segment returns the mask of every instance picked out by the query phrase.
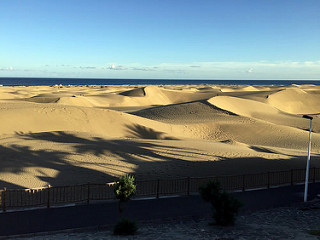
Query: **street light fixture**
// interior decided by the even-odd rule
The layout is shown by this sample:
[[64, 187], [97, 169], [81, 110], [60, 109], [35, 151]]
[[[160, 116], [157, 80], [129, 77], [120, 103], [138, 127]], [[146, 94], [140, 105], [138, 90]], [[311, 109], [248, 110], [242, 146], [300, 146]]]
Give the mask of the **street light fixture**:
[[310, 159], [311, 143], [311, 135], [312, 123], [313, 117], [307, 115], [303, 115], [303, 118], [309, 119], [310, 121], [309, 135], [308, 152], [307, 162], [306, 169], [305, 187], [304, 196], [304, 202], [307, 202], [308, 185], [309, 175]]

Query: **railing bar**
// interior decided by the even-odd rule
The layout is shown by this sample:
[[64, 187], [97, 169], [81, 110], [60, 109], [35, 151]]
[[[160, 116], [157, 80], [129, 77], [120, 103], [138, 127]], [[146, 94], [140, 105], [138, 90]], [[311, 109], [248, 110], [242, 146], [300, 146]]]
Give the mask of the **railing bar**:
[[[196, 192], [198, 187], [205, 182], [214, 179], [219, 179], [223, 188], [227, 190], [240, 190], [241, 186], [243, 190], [257, 187], [265, 187], [267, 182], [267, 187], [278, 185], [278, 186], [287, 185], [303, 182], [304, 169], [294, 169], [287, 171], [279, 171], [264, 173], [237, 175], [232, 176], [228, 175], [224, 176], [194, 177], [173, 179], [143, 180], [136, 181], [137, 185], [142, 187], [137, 188], [137, 195], [142, 196], [154, 196], [158, 197], [162, 194], [186, 194], [186, 189], [188, 194], [191, 192]], [[78, 184], [80, 185], [43, 188], [36, 188], [20, 190], [14, 189], [8, 189], [4, 201], [8, 207], [17, 207], [43, 205], [47, 196], [48, 206], [55, 203], [74, 202], [84, 201], [86, 197], [86, 186], [83, 184]], [[90, 196], [95, 199], [111, 199], [112, 185], [115, 183], [108, 183], [106, 184], [94, 184], [95, 188]], [[319, 178], [320, 169], [314, 167], [310, 176], [310, 182], [316, 182]], [[45, 198], [43, 203], [43, 197]]]
[[61, 190], [63, 189], [59, 188], [57, 189], [58, 191], [57, 197], [58, 195], [57, 202], [60, 203], [61, 202], [63, 197], [62, 192]]

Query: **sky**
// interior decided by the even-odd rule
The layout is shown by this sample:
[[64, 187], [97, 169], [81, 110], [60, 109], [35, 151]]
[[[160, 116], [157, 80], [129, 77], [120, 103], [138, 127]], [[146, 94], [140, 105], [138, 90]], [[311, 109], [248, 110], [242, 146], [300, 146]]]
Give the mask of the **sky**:
[[280, 79], [301, 79], [316, 80], [320, 79], [320, 0], [314, 0], [115, 0], [67, 0], [44, 1], [40, 0], [0, 0], [0, 77], [45, 77], [158, 79]]

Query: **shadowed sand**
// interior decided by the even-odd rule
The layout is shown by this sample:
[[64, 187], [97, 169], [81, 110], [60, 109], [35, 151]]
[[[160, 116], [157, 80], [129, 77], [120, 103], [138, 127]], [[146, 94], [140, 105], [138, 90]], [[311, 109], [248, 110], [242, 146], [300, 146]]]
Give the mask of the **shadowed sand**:
[[138, 179], [171, 178], [193, 176], [226, 175], [282, 170], [305, 167], [308, 136], [309, 120], [301, 118], [303, 114], [313, 114], [312, 155], [311, 166], [320, 167], [320, 118], [320, 87], [311, 85], [269, 86], [211, 85], [177, 85], [173, 86], [72, 86], [0, 87], [0, 187], [39, 187], [47, 185], [68, 185], [92, 182], [109, 182], [126, 173], [135, 174]]

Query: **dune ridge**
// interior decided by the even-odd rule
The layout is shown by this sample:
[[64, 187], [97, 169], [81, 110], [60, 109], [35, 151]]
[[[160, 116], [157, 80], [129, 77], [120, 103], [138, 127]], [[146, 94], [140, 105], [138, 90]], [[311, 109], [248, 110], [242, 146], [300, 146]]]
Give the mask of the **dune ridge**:
[[311, 92], [308, 92], [302, 89], [298, 88], [292, 88], [290, 89], [286, 89], [273, 94], [269, 96], [268, 101], [271, 105], [277, 108], [282, 111], [294, 114], [320, 114], [320, 97], [319, 92], [315, 91]]

